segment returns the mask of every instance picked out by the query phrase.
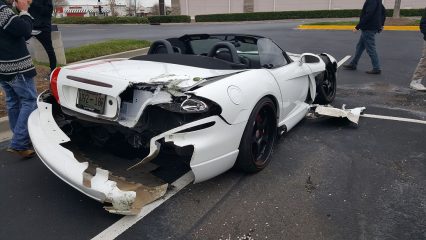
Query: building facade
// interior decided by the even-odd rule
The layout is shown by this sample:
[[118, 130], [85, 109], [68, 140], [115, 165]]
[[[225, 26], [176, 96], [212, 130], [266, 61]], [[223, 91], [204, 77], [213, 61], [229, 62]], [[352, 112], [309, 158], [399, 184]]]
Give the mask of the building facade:
[[[319, 10], [355, 9], [361, 9], [365, 0], [213, 0], [172, 0], [172, 5], [174, 13], [178, 12], [182, 15], [189, 15], [192, 17], [203, 14], [230, 13], [259, 12], [288, 11]], [[404, 9], [422, 8], [426, 7], [426, 0], [403, 0], [400, 8]], [[394, 0], [382, 0], [386, 8], [391, 9], [394, 7]]]
[[[55, 13], [56, 17], [77, 17], [102, 16], [113, 16], [111, 15], [120, 16], [127, 16], [127, 8], [126, 1], [122, 0], [116, 0], [114, 6], [111, 6], [108, 0], [101, 0], [99, 3], [98, 0], [67, 0], [65, 4], [55, 6]], [[113, 9], [110, 8], [113, 7]]]

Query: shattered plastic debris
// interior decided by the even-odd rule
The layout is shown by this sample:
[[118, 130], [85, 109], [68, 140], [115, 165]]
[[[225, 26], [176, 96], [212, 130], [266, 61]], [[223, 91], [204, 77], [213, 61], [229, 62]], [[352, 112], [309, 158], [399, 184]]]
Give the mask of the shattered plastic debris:
[[155, 77], [150, 80], [150, 83], [154, 83], [167, 84], [167, 88], [172, 89], [179, 89], [191, 87], [199, 82], [204, 79], [197, 77], [192, 78], [188, 75], [184, 75], [166, 74], [162, 74], [162, 75]]
[[312, 105], [315, 109], [315, 114], [326, 116], [335, 117], [346, 118], [352, 122], [356, 124], [358, 124], [360, 116], [366, 108], [365, 107], [361, 107], [350, 109], [346, 109], [345, 106], [347, 105], [343, 104], [342, 109], [335, 108], [331, 106]]

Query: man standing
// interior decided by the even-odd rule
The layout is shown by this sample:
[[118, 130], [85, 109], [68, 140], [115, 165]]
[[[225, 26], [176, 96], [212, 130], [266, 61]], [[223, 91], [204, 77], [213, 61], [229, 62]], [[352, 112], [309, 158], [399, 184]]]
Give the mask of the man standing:
[[363, 7], [359, 23], [353, 31], [356, 32], [361, 29], [361, 36], [357, 45], [355, 55], [352, 60], [348, 65], [343, 65], [344, 69], [351, 70], [356, 70], [358, 62], [365, 49], [372, 60], [373, 69], [365, 73], [372, 74], [381, 74], [381, 69], [377, 52], [376, 53], [375, 36], [376, 34], [382, 31], [385, 22], [386, 16], [386, 11], [383, 5], [381, 0], [366, 0]]
[[420, 59], [419, 63], [413, 75], [412, 80], [410, 84], [410, 88], [420, 91], [426, 91], [426, 87], [421, 83], [424, 78], [425, 78], [426, 74], [426, 8], [425, 11], [421, 20], [420, 25], [420, 29], [423, 34], [424, 40], [424, 45], [423, 49], [422, 56]]
[[[29, 115], [36, 107], [36, 91], [33, 78], [36, 74], [36, 71], [26, 45], [26, 40], [31, 37], [32, 27], [32, 18], [27, 11], [31, 0], [15, 0], [16, 8], [20, 12], [17, 16], [10, 7], [0, 0], [0, 85], [3, 89], [6, 95], [6, 103], [8, 114], [9, 122], [13, 135], [8, 151], [18, 154], [23, 157], [31, 157], [35, 154], [31, 148], [31, 144], [29, 136], [27, 123]], [[11, 5], [14, 0], [7, 0], [7, 4]]]
[[52, 0], [33, 0], [33, 1], [28, 11], [34, 19], [34, 29], [41, 31], [40, 33], [35, 36], [37, 40], [41, 43], [44, 48], [45, 49], [49, 59], [51, 73], [56, 67], [56, 56], [52, 45], [51, 32], [51, 22], [52, 18], [53, 8]]

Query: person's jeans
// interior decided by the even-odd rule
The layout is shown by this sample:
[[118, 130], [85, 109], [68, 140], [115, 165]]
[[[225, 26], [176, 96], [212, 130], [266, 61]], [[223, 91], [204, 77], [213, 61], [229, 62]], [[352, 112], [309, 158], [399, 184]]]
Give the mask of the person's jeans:
[[13, 136], [10, 145], [11, 148], [17, 150], [25, 150], [30, 148], [31, 144], [28, 132], [28, 127], [27, 123], [29, 115], [37, 108], [36, 99], [37, 101], [37, 94], [33, 78], [29, 78], [19, 73], [12, 81], [2, 81], [0, 78], [0, 83], [6, 95], [6, 104], [10, 127], [13, 133]]
[[371, 59], [371, 62], [373, 66], [373, 69], [377, 70], [381, 70], [378, 55], [376, 51], [375, 36], [377, 33], [377, 31], [363, 30], [362, 29], [360, 38], [358, 44], [357, 43], [355, 55], [350, 64], [354, 66], [357, 66], [359, 60], [364, 50], [366, 50]]
[[56, 67], [57, 64], [55, 52], [52, 43], [51, 32], [49, 31], [42, 31], [42, 32], [35, 36], [35, 37], [42, 45], [46, 51], [47, 54], [49, 59], [50, 67], [51, 71], [53, 71]]
[[425, 39], [422, 54], [422, 55], [419, 62], [413, 75], [412, 80], [420, 80], [420, 83], [426, 76], [426, 41]]

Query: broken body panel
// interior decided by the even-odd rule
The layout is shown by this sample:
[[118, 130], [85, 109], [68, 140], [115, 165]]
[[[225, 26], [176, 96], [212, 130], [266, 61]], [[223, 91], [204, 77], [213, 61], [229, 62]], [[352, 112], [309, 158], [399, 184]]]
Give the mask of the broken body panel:
[[[137, 151], [141, 149], [149, 149], [148, 153], [139, 154], [139, 160], [127, 166], [128, 171], [139, 172], [162, 151], [163, 145], [169, 144], [190, 157], [189, 166], [194, 175], [194, 182], [205, 181], [226, 171], [234, 165], [239, 153], [239, 145], [250, 115], [255, 105], [264, 97], [272, 98], [277, 108], [277, 126], [289, 130], [301, 120], [309, 110], [309, 104], [305, 102], [308, 91], [315, 97], [315, 76], [325, 69], [325, 64], [321, 61], [316, 64], [308, 64], [295, 61], [280, 69], [252, 69], [216, 70], [166, 63], [120, 59], [109, 59], [68, 66], [61, 69], [57, 74], [56, 89], [52, 89], [54, 97], [56, 92], [58, 100], [53, 102], [49, 92], [41, 94], [38, 100], [38, 109], [32, 113], [29, 119], [29, 131], [35, 150], [45, 165], [60, 178], [75, 188], [96, 200], [113, 204], [104, 208], [113, 213], [124, 214], [137, 214], [143, 206], [163, 196], [169, 186], [163, 181], [155, 179], [155, 184], [144, 184], [139, 182], [127, 181], [100, 167], [89, 158], [66, 147], [71, 141], [72, 130], [66, 130], [67, 126], [76, 127], [70, 123], [76, 122], [85, 131], [94, 131], [100, 129], [101, 134], [93, 138], [102, 144], [118, 134]], [[96, 108], [86, 108], [79, 106], [81, 90], [103, 95], [104, 108], [99, 113]], [[301, 56], [291, 55], [296, 61]], [[186, 152], [188, 146], [191, 150]]]

